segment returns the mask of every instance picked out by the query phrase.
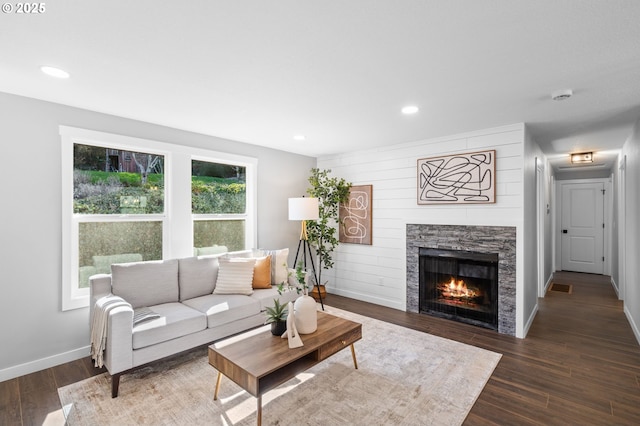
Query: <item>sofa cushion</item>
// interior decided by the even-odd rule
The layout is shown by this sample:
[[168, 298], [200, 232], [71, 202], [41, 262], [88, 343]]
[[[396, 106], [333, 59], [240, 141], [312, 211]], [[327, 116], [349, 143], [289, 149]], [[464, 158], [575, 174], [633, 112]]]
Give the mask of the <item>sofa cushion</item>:
[[286, 283], [288, 275], [288, 262], [289, 248], [277, 250], [269, 250], [263, 249], [262, 252], [265, 255], [271, 255], [272, 262], [271, 271], [271, 283], [276, 285], [282, 283], [282, 282]]
[[156, 305], [148, 307], [153, 311], [161, 316], [156, 319], [151, 319], [141, 323], [133, 327], [133, 349], [138, 349], [194, 333], [205, 329], [207, 324], [206, 316], [202, 313], [183, 304], [175, 302]]
[[266, 307], [270, 307], [274, 305], [274, 299], [278, 299], [282, 304], [286, 304], [290, 301], [295, 301], [302, 294], [297, 294], [295, 290], [293, 291], [286, 291], [280, 296], [275, 286], [268, 289], [256, 289], [250, 297], [258, 301], [261, 307], [260, 310], [265, 312]]
[[217, 257], [193, 257], [191, 258], [179, 259], [179, 300], [181, 301], [201, 296], [212, 293], [215, 287], [219, 266]]
[[178, 275], [178, 260], [152, 261], [124, 264], [111, 264], [112, 280], [112, 290], [113, 294], [121, 297], [131, 304], [134, 309], [143, 306], [149, 306], [172, 302], [178, 302], [179, 298]]
[[271, 288], [271, 256], [265, 256], [267, 257], [256, 258], [254, 269], [252, 285], [253, 289], [265, 289]]
[[253, 291], [252, 284], [255, 262], [255, 258], [237, 258], [221, 257], [219, 260], [219, 270], [215, 288], [213, 294], [237, 294], [250, 295]]
[[261, 307], [259, 300], [243, 295], [221, 295], [213, 294], [184, 301], [183, 304], [200, 312], [204, 313], [207, 317], [207, 327], [211, 328], [249, 317], [260, 313]]

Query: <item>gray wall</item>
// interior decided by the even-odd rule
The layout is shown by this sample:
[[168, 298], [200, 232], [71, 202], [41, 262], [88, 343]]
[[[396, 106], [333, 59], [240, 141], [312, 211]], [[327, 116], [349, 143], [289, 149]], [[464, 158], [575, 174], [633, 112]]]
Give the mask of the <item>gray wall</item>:
[[[523, 304], [524, 336], [533, 320], [537, 311], [538, 301], [538, 232], [545, 232], [545, 229], [538, 230], [537, 206], [536, 157], [544, 163], [546, 158], [526, 127], [523, 151], [523, 164], [522, 168], [523, 180], [523, 188], [522, 192], [523, 200], [523, 223], [521, 241], [523, 248], [523, 256], [519, 259], [523, 264], [524, 274], [523, 279], [524, 283], [522, 292]], [[551, 238], [549, 234], [544, 236], [545, 250], [547, 241]], [[545, 182], [547, 172], [549, 168], [545, 168]], [[550, 188], [545, 188], [546, 193]]]
[[309, 170], [316, 165], [317, 159], [169, 128], [42, 101], [0, 93], [2, 163], [0, 167], [2, 205], [0, 227], [2, 249], [0, 268], [2, 272], [0, 304], [0, 381], [86, 355], [85, 350], [89, 343], [88, 308], [61, 312], [61, 145], [58, 125], [65, 125], [253, 157], [258, 159], [258, 246], [266, 248], [289, 248], [294, 252], [298, 241], [299, 223], [289, 222], [287, 216], [287, 198], [306, 193]]
[[565, 172], [556, 172], [555, 175], [556, 180], [563, 180], [586, 179], [605, 178], [609, 178], [611, 174], [611, 170], [607, 169], [603, 170], [585, 170]]
[[611, 180], [612, 182], [612, 194], [611, 198], [612, 202], [611, 211], [612, 211], [610, 235], [611, 240], [610, 265], [610, 270], [611, 280], [614, 287], [619, 296], [619, 287], [620, 279], [619, 266], [620, 246], [619, 234], [620, 230], [619, 226], [620, 202], [620, 176], [618, 166], [617, 165], [612, 168]]
[[623, 159], [626, 155], [626, 192], [620, 196], [625, 197], [625, 211], [620, 213], [625, 216], [626, 229], [621, 232], [625, 232], [625, 247], [621, 247], [619, 255], [625, 256], [624, 287], [624, 310], [635, 333], [636, 338], [640, 343], [640, 268], [638, 256], [640, 252], [640, 225], [639, 221], [640, 213], [640, 118], [635, 124], [633, 132], [624, 144], [621, 155]]

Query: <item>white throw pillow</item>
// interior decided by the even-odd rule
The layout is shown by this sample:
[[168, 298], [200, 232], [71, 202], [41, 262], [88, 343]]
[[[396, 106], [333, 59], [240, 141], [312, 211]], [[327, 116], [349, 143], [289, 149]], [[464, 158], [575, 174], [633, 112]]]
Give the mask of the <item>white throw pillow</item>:
[[237, 294], [250, 295], [254, 292], [252, 286], [255, 263], [255, 259], [251, 258], [237, 258], [221, 257], [219, 260], [219, 270], [216, 285], [213, 294]]
[[276, 285], [282, 283], [282, 282], [287, 283], [288, 279], [288, 262], [289, 248], [277, 250], [272, 250], [262, 249], [263, 255], [271, 255], [272, 263], [271, 271], [272, 279], [272, 284]]

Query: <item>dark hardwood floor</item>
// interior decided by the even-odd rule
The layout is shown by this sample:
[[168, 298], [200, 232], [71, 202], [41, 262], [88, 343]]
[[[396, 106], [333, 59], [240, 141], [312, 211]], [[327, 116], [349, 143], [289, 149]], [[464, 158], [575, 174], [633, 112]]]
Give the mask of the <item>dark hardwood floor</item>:
[[333, 306], [493, 351], [504, 355], [467, 418], [465, 425], [587, 425], [640, 425], [640, 347], [623, 312], [623, 305], [617, 298], [607, 276], [561, 272], [555, 274], [553, 283], [572, 285], [572, 293], [548, 292], [544, 299], [539, 299], [539, 310], [525, 339], [517, 339], [480, 328], [422, 315], [402, 312], [348, 299], [328, 296], [327, 303]]
[[[640, 347], [635, 338], [607, 277], [586, 274], [556, 273], [554, 283], [573, 285], [571, 293], [551, 291], [539, 303], [539, 311], [525, 340], [518, 339], [480, 328], [418, 314], [413, 314], [333, 295], [327, 295], [326, 301], [328, 305], [501, 353], [503, 357], [466, 419], [466, 425], [640, 425]], [[43, 425], [60, 407], [56, 388], [101, 373], [90, 364], [90, 359], [83, 359], [0, 383], [0, 425]]]

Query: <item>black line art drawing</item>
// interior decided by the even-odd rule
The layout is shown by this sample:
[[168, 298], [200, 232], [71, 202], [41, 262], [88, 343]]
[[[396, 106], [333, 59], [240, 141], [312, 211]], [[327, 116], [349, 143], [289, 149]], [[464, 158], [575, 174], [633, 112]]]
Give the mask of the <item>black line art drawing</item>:
[[454, 203], [458, 204], [473, 203], [495, 203], [495, 150], [481, 152], [458, 154], [446, 156], [419, 159], [417, 164], [418, 180], [418, 204], [441, 204]]

